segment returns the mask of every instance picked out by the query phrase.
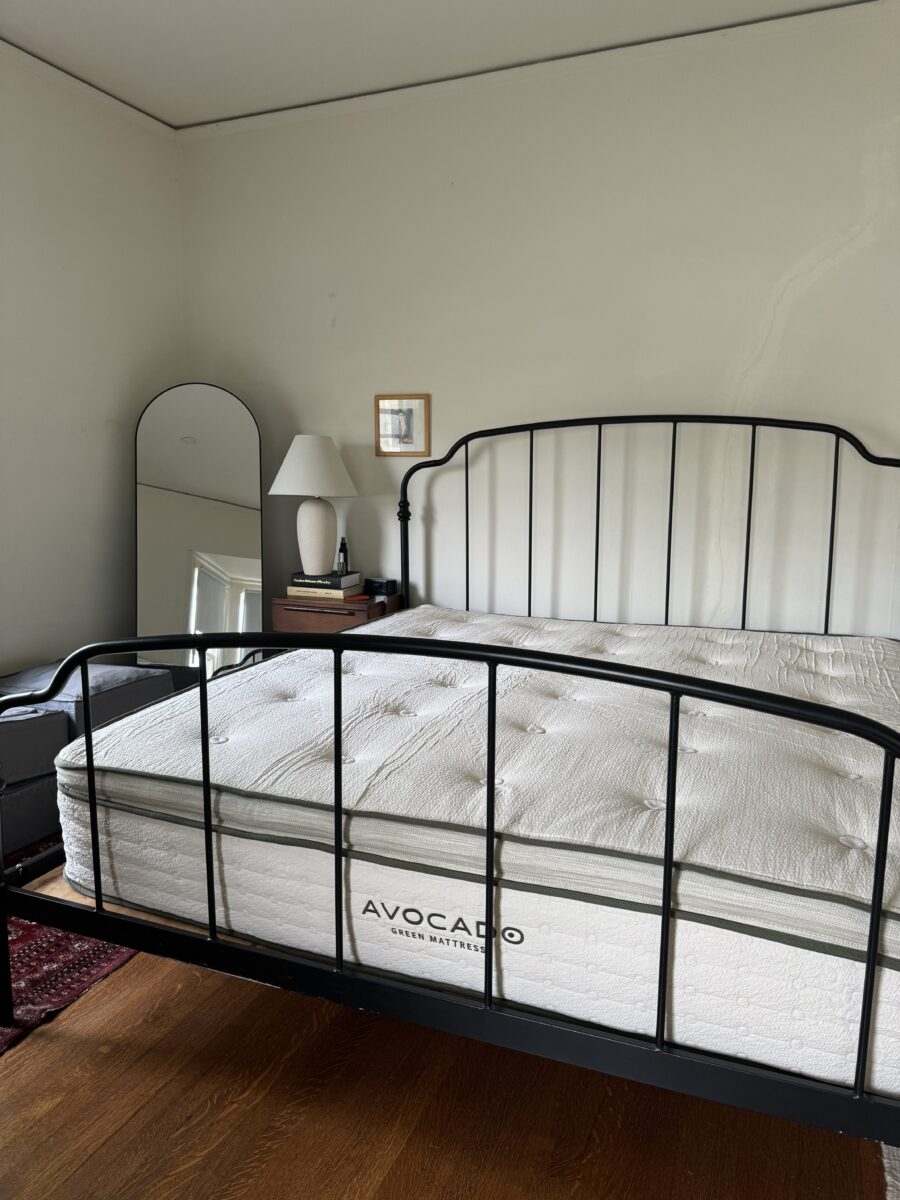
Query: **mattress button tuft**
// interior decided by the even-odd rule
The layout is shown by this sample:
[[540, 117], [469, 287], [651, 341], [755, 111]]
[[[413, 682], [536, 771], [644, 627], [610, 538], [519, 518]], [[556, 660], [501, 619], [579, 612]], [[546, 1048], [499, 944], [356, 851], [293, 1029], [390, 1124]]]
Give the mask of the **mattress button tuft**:
[[342, 763], [345, 765], [349, 765], [355, 763], [356, 759], [352, 756], [345, 753], [342, 757]]
[[221, 735], [209, 736], [209, 742], [212, 744], [223, 744], [228, 742], [229, 738], [225, 736]]
[[[499, 787], [503, 786], [504, 782], [503, 777], [495, 776], [495, 787]], [[479, 782], [481, 786], [487, 786], [488, 781], [486, 776], [480, 779]]]
[[864, 840], [854, 835], [842, 834], [837, 839], [841, 844], [847, 847], [861, 850], [866, 848], [867, 844]]
[[527, 726], [527, 732], [534, 734], [542, 734], [546, 733], [546, 729], [537, 725], [531, 724]]

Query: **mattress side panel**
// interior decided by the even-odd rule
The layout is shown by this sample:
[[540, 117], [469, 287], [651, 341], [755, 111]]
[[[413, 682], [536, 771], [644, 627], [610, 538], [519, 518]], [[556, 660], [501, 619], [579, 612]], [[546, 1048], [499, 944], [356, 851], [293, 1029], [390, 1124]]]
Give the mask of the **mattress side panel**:
[[[852, 1080], [863, 968], [856, 960], [750, 936], [718, 926], [676, 920], [672, 945], [670, 1038], [685, 1045], [743, 1058], [845, 1084]], [[647, 1036], [654, 1029], [660, 917], [567, 896], [500, 888], [496, 904], [495, 983], [497, 997], [513, 1004]], [[351, 859], [345, 869], [344, 945], [347, 959], [387, 976], [424, 981], [477, 994], [482, 986], [484, 964], [483, 885], [476, 881], [405, 866]], [[332, 856], [318, 847], [277, 844], [219, 835], [215, 839], [217, 914], [223, 928], [258, 941], [331, 959], [334, 953]], [[105, 891], [111, 900], [203, 924], [207, 908], [202, 830], [106, 808], [100, 811], [101, 863]], [[900, 1063], [896, 1032], [900, 1027], [900, 971], [880, 971], [872, 1061], [872, 1084], [883, 1093], [900, 1096]], [[78, 889], [89, 893], [93, 885], [86, 806], [60, 798], [68, 853], [67, 876]]]

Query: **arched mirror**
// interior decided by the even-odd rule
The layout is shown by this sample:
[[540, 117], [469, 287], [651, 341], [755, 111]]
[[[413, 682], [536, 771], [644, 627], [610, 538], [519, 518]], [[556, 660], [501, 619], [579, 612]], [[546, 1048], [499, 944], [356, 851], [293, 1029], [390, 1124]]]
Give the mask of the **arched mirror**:
[[[261, 472], [259, 430], [253, 415], [240, 399], [225, 389], [199, 382], [174, 386], [155, 397], [142, 412], [136, 432], [137, 632], [139, 636], [225, 631], [252, 632], [261, 630]], [[160, 652], [144, 655], [146, 662], [163, 662], [175, 668], [176, 681], [198, 665], [192, 653]], [[239, 660], [244, 651], [211, 650], [206, 664], [210, 672]]]

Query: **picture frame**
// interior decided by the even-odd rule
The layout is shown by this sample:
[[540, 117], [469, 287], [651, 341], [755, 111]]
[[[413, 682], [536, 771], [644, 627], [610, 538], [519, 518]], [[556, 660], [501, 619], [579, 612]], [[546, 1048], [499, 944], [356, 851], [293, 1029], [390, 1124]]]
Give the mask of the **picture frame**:
[[431, 452], [431, 395], [427, 393], [414, 394], [379, 394], [374, 397], [375, 439], [375, 454], [382, 457], [429, 457]]

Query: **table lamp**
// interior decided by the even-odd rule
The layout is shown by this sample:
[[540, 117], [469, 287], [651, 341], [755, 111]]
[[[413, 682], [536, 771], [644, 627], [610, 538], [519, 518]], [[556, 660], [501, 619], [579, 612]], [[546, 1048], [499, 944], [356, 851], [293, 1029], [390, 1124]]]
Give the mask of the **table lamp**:
[[332, 439], [321, 435], [295, 435], [285, 457], [269, 490], [269, 495], [309, 496], [299, 505], [297, 517], [297, 537], [303, 573], [310, 575], [325, 575], [333, 570], [337, 541], [337, 517], [334, 507], [326, 497], [356, 496], [357, 492]]

